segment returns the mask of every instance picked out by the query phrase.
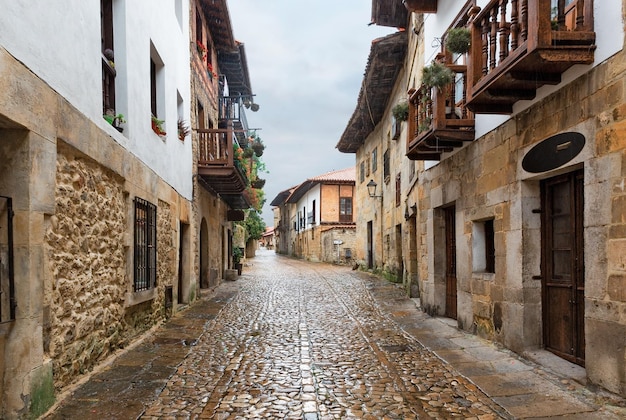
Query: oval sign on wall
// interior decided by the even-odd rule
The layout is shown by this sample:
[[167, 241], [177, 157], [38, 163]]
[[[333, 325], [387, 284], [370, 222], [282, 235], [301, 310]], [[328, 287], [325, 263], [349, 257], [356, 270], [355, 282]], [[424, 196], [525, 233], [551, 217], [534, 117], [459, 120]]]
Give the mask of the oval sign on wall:
[[585, 138], [581, 133], [573, 132], [565, 132], [548, 138], [538, 143], [527, 152], [522, 161], [522, 168], [526, 171], [532, 173], [539, 173], [555, 169], [570, 161], [580, 153], [585, 144]]

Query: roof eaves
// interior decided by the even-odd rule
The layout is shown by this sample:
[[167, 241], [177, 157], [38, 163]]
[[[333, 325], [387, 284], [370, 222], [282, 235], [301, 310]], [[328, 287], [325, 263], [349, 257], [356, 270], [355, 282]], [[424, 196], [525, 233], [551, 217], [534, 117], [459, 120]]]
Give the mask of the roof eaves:
[[345, 130], [336, 146], [339, 151], [345, 153], [355, 153], [382, 118], [397, 78], [403, 66], [407, 47], [407, 35], [405, 31], [400, 31], [372, 41], [370, 52], [355, 111], [352, 115]]

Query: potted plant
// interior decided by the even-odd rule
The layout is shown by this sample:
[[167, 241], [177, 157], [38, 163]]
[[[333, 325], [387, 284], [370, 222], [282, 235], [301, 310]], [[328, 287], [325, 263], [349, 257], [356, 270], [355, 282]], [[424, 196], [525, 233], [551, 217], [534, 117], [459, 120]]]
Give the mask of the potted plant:
[[166, 133], [163, 129], [164, 120], [160, 120], [155, 117], [156, 116], [151, 116], [151, 122], [153, 131], [158, 135], [162, 137], [166, 135]]
[[113, 110], [112, 109], [108, 109], [106, 113], [103, 116], [104, 119], [115, 128], [120, 132], [123, 132], [123, 127], [120, 125], [126, 123], [126, 121], [123, 114], [119, 113], [115, 115]]
[[445, 46], [450, 52], [460, 54], [464, 54], [468, 52], [470, 47], [471, 35], [470, 30], [466, 28], [462, 27], [453, 28], [448, 31], [445, 38]]
[[184, 140], [191, 132], [190, 127], [186, 124], [182, 118], [179, 118], [177, 124], [178, 132], [178, 136], [179, 140], [184, 141]]
[[201, 41], [196, 41], [196, 45], [197, 51], [200, 55], [200, 56], [203, 61], [206, 57], [207, 52], [207, 48], [205, 47]]
[[242, 267], [243, 265], [241, 261], [243, 257], [243, 252], [242, 248], [236, 247], [234, 248], [233, 249], [233, 263], [235, 268], [237, 269], [238, 275], [241, 275], [242, 271]]
[[405, 121], [408, 119], [409, 111], [409, 106], [408, 102], [401, 102], [394, 106], [392, 110], [392, 114], [394, 118], [398, 121]]
[[217, 75], [214, 71], [212, 64], [209, 62], [207, 62], [207, 70], [210, 78], [212, 79], [217, 77]]
[[450, 84], [454, 81], [454, 72], [449, 68], [442, 63], [437, 61], [433, 61], [430, 65], [423, 68], [423, 74], [422, 81], [425, 85], [429, 87], [433, 87], [442, 88]]

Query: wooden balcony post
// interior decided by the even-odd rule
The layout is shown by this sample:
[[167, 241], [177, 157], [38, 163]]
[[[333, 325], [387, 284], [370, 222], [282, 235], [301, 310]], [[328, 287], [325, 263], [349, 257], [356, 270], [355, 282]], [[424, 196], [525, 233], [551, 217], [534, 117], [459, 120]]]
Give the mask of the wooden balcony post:
[[[536, 36], [529, 36], [527, 39], [527, 47], [529, 51], [535, 50], [536, 48], [543, 47], [549, 47], [552, 42], [551, 11], [551, 0], [524, 0], [529, 2], [528, 13], [528, 30], [530, 34], [536, 34]], [[531, 7], [533, 2], [535, 7]]]
[[[469, 12], [469, 23], [468, 21], [471, 37], [472, 52], [467, 56], [467, 69], [468, 81], [472, 86], [479, 80], [482, 74], [482, 67], [481, 63], [482, 53], [482, 27], [476, 22], [474, 20], [479, 12], [481, 7], [473, 6]], [[479, 49], [481, 50], [481, 54], [475, 53]]]

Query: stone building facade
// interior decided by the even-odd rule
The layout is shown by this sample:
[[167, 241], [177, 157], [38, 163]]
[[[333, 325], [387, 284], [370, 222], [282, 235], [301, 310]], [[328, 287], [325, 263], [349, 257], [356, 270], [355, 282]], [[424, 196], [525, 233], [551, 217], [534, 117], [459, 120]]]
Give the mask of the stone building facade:
[[233, 159], [232, 148], [245, 148], [249, 146], [244, 102], [249, 106], [254, 103], [245, 55], [244, 45], [234, 39], [226, 1], [211, 2], [204, 0], [191, 1], [191, 26], [190, 37], [191, 53], [191, 116], [194, 168], [194, 189], [193, 212], [198, 224], [198, 243], [194, 266], [198, 268], [199, 285], [202, 290], [214, 287], [224, 279], [226, 270], [233, 269], [233, 222], [244, 216], [243, 210], [251, 207], [245, 188], [249, 183], [245, 173], [239, 169], [234, 161], [224, 163], [207, 161], [207, 157], [219, 149], [228, 149], [224, 155]]
[[[400, 201], [404, 211], [398, 211], [385, 177], [370, 176], [379, 188], [371, 199], [382, 201], [379, 212], [386, 215], [380, 220], [375, 209], [361, 211], [357, 224], [358, 255], [363, 266], [383, 267], [394, 275], [393, 224], [402, 244], [403, 280], [411, 294], [420, 296], [423, 309], [434, 315], [455, 319], [459, 327], [497, 342], [518, 353], [527, 355], [543, 349], [565, 360], [584, 367], [589, 381], [613, 392], [626, 396], [626, 331], [624, 289], [624, 170], [625, 142], [623, 137], [625, 69], [623, 20], [625, 2], [564, 2], [564, 10], [552, 9], [550, 1], [504, 2], [437, 0], [435, 10], [419, 9], [425, 4], [416, 2], [405, 23], [408, 50], [394, 86], [384, 86], [369, 74], [384, 56], [374, 45], [362, 89], [385, 88], [388, 99], [373, 128], [361, 132], [359, 104], [337, 148], [356, 154], [356, 164], [371, 167], [374, 150], [388, 150], [392, 106], [402, 99], [410, 103], [409, 120], [403, 124], [399, 145], [415, 167], [415, 178], [400, 178]], [[553, 61], [531, 71], [543, 76], [534, 80], [544, 87], [521, 88], [507, 98], [505, 79], [512, 74], [519, 88], [525, 75], [514, 68], [533, 47], [518, 50], [518, 60], [506, 60], [507, 49], [486, 68], [476, 64], [493, 50], [483, 45], [500, 36], [523, 36], [516, 32], [494, 32], [492, 37], [481, 38], [486, 16], [526, 19], [530, 17], [510, 10], [514, 3], [539, 11], [536, 22], [528, 25], [528, 39], [557, 38], [541, 52]], [[443, 63], [458, 76], [453, 88], [424, 87], [423, 68], [434, 60]], [[444, 42], [450, 28], [468, 28], [472, 37], [469, 52], [452, 54]], [[449, 118], [440, 92], [463, 92], [451, 106], [458, 113]], [[357, 179], [357, 197], [369, 199], [367, 176]], [[558, 45], [566, 36], [569, 42], [567, 55]], [[404, 163], [397, 162], [391, 167], [408, 169]], [[501, 85], [500, 96], [489, 96]], [[494, 91], [482, 90], [489, 82]], [[379, 222], [383, 233], [376, 239]], [[393, 172], [388, 183], [393, 186]]]
[[[176, 119], [189, 121], [189, 51], [176, 45], [188, 45], [189, 7], [179, 0], [174, 8], [157, 6], [151, 1], [123, 2], [115, 0], [97, 3], [81, 2], [69, 7], [53, 0], [37, 10], [18, 1], [4, 7], [0, 22], [4, 29], [0, 35], [0, 84], [3, 94], [0, 100], [0, 216], [2, 223], [0, 261], [0, 418], [34, 418], [52, 404], [56, 393], [180, 308], [178, 295], [186, 294], [184, 301], [192, 300], [196, 289], [191, 251], [195, 242], [192, 228], [192, 152], [190, 139], [176, 137]], [[151, 110], [167, 133], [159, 135], [151, 128]], [[137, 88], [152, 80], [157, 96], [151, 98], [150, 90]], [[114, 122], [104, 119], [110, 116], [119, 117]], [[143, 18], [148, 15], [155, 17], [154, 22]]]
[[357, 212], [354, 193], [354, 167], [342, 170], [334, 171], [311, 178], [297, 186], [279, 193], [271, 202], [279, 216], [277, 247], [277, 252], [285, 253], [312, 261], [320, 261], [338, 263], [351, 263], [353, 259], [352, 253], [355, 242], [355, 227], [354, 219]]

